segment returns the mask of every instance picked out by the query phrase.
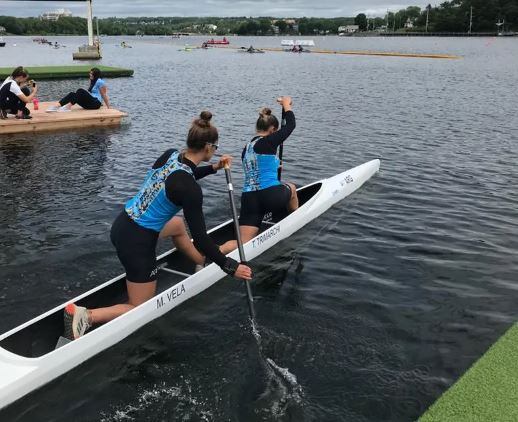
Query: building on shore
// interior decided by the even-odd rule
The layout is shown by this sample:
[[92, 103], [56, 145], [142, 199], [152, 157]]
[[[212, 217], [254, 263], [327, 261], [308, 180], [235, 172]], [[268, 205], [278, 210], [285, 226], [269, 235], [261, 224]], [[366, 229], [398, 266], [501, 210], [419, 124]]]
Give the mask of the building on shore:
[[69, 11], [71, 10], [63, 9], [56, 9], [58, 10], [43, 13], [40, 17], [43, 20], [53, 21], [57, 21], [62, 17], [71, 17], [72, 15], [73, 14]]
[[413, 20], [409, 19], [411, 18], [409, 17], [406, 22], [404, 26], [406, 30], [407, 29], [411, 29], [414, 28], [414, 24]]
[[339, 35], [352, 34], [358, 32], [359, 32], [359, 25], [347, 25], [345, 26], [340, 26], [338, 29], [338, 31]]

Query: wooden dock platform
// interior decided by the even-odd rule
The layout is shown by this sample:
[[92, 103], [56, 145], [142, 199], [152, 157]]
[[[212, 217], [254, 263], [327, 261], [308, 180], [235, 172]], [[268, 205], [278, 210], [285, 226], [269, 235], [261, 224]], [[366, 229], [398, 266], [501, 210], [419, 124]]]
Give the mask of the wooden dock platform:
[[[125, 77], [130, 77], [133, 75], [134, 71], [130, 69], [97, 65], [70, 65], [68, 66], [29, 66], [25, 67], [28, 71], [31, 79], [39, 80], [50, 79], [65, 79], [82, 78], [87, 79], [89, 71], [92, 67], [96, 67], [100, 69], [104, 78]], [[0, 67], [0, 80], [10, 76], [15, 67]]]
[[32, 119], [26, 120], [22, 120], [16, 119], [13, 115], [9, 115], [8, 119], [0, 120], [0, 135], [22, 133], [30, 133], [54, 131], [83, 128], [88, 128], [112, 126], [119, 126], [123, 120], [128, 114], [112, 108], [108, 109], [104, 107], [97, 110], [85, 110], [75, 104], [70, 112], [57, 112], [47, 113], [46, 110], [50, 105], [55, 105], [55, 102], [44, 102], [39, 104], [39, 110], [34, 111], [32, 103], [27, 105], [31, 112]]

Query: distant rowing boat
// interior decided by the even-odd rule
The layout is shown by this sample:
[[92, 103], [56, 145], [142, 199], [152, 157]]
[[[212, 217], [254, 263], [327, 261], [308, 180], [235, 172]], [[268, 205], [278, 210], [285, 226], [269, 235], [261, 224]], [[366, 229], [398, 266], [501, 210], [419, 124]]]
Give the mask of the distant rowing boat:
[[[114, 345], [144, 325], [170, 311], [185, 301], [199, 294], [223, 278], [226, 274], [214, 263], [195, 273], [194, 264], [174, 249], [159, 256], [157, 260], [162, 272], [156, 296], [125, 314], [103, 325], [95, 327], [80, 338], [56, 348], [58, 340], [63, 332], [63, 310], [69, 302], [92, 308], [108, 306], [127, 300], [125, 278], [123, 274], [19, 326], [0, 336], [0, 408], [4, 407], [51, 381], [102, 351]], [[265, 221], [258, 236], [244, 244], [245, 254], [250, 261], [295, 232], [358, 189], [379, 170], [380, 160], [373, 160], [350, 170], [308, 185], [298, 190], [300, 206], [295, 212], [284, 216], [275, 216], [273, 221]], [[210, 236], [219, 244], [234, 238], [233, 221], [228, 221], [209, 231]], [[234, 251], [230, 256], [238, 259], [238, 252]]]
[[314, 40], [281, 40], [281, 47], [290, 47], [284, 49], [285, 52], [300, 53], [308, 53], [312, 52], [307, 48], [315, 46]]

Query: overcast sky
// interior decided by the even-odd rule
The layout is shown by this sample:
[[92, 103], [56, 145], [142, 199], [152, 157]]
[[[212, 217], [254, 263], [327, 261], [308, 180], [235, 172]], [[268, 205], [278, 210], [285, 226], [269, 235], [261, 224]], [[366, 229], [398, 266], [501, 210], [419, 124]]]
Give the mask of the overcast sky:
[[[398, 10], [411, 5], [426, 6], [421, 0], [412, 1], [396, 0], [288, 0], [281, 1], [268, 0], [93, 0], [94, 15], [102, 17], [119, 16], [262, 16], [285, 17], [331, 17], [354, 16], [360, 13], [376, 16], [383, 16], [387, 10]], [[10, 1], [0, 0], [0, 15], [19, 16], [37, 16], [44, 12], [62, 8], [69, 9], [76, 16], [86, 16], [86, 7], [85, 2], [68, 1], [26, 1], [16, 0]], [[317, 2], [318, 8], [314, 7]]]

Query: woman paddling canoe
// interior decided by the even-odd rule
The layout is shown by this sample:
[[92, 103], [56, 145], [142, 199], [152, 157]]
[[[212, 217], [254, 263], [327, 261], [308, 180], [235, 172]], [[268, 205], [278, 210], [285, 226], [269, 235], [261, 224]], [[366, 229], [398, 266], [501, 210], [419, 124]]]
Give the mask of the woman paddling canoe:
[[[291, 134], [296, 126], [295, 116], [292, 110], [292, 99], [288, 97], [281, 97], [277, 100], [282, 106], [286, 124], [279, 131], [279, 122], [269, 108], [263, 108], [256, 123], [256, 135], [244, 148], [242, 154], [242, 160], [245, 178], [241, 200], [241, 210], [239, 219], [242, 242], [245, 243], [257, 235], [265, 214], [279, 210], [287, 210], [291, 212], [298, 208], [298, 199], [295, 185], [291, 183], [280, 183], [278, 175], [280, 161], [277, 155], [277, 149]], [[228, 253], [237, 247], [236, 241], [229, 241], [220, 247], [223, 253]]]
[[[113, 223], [111, 231], [111, 240], [115, 247], [119, 258], [126, 271], [128, 302], [104, 308], [88, 309], [71, 304], [65, 308], [65, 338], [76, 339], [83, 335], [91, 325], [105, 323], [127, 312], [153, 297], [156, 291], [157, 269], [155, 248], [159, 237], [172, 237], [176, 247], [184, 253], [197, 264], [203, 265], [207, 256], [227, 273], [241, 279], [250, 280], [252, 273], [249, 267], [239, 263], [221, 253], [218, 247], [207, 234], [202, 207], [203, 197], [201, 189], [196, 180], [215, 173], [226, 164], [230, 165], [232, 160], [230, 156], [223, 156], [217, 164], [196, 168], [200, 162], [210, 160], [218, 146], [218, 131], [210, 122], [212, 116], [210, 112], [204, 111], [192, 124], [187, 137], [187, 150], [182, 152], [172, 149], [165, 152], [155, 163], [149, 172], [139, 192], [125, 204], [125, 208]], [[183, 219], [175, 215], [182, 209], [195, 244], [189, 239]]]

